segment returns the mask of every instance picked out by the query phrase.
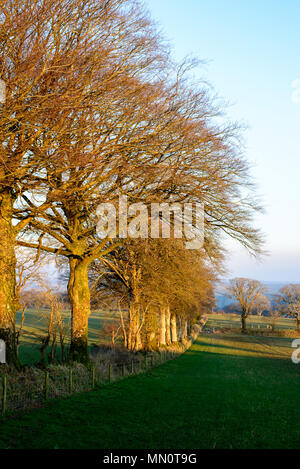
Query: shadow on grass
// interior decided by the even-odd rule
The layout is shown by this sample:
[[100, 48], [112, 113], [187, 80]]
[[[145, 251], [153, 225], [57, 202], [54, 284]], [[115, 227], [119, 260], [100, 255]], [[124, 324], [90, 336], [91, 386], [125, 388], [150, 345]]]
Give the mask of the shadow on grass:
[[[202, 353], [200, 354], [211, 353], [215, 353], [218, 355], [222, 354], [227, 355], [233, 356], [254, 357], [258, 358], [258, 357], [274, 359], [291, 360], [291, 355], [293, 350], [294, 349], [290, 348], [290, 356], [287, 352], [288, 347], [284, 346], [285, 352], [278, 350], [272, 350], [272, 345], [267, 345], [263, 343], [258, 343], [251, 341], [244, 341], [242, 340], [236, 341], [234, 337], [234, 342], [238, 342], [241, 346], [232, 345], [228, 345], [216, 342], [219, 340], [232, 342], [233, 338], [227, 337], [221, 339], [213, 336], [214, 342], [201, 341], [201, 339], [199, 339], [195, 342], [193, 347], [188, 351], [189, 354]], [[257, 349], [242, 347], [244, 342], [257, 346]], [[270, 347], [270, 350], [263, 350], [260, 348], [265, 346]], [[204, 349], [195, 351], [195, 347], [200, 347]], [[227, 352], [232, 351], [232, 354]], [[276, 348], [280, 348], [277, 345]], [[242, 352], [244, 353], [237, 353]]]

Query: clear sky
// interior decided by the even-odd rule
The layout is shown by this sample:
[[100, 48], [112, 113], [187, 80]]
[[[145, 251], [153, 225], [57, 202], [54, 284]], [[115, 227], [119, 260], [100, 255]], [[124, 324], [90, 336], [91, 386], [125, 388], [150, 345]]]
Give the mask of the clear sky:
[[210, 81], [218, 93], [231, 104], [228, 112], [231, 118], [247, 123], [248, 129], [245, 135], [247, 147], [246, 154], [253, 166], [252, 173], [257, 183], [266, 211], [265, 215], [259, 217], [257, 222], [266, 234], [266, 248], [271, 254], [260, 263], [252, 259], [243, 249], [231, 242], [227, 243], [230, 253], [228, 264], [229, 276], [245, 276], [263, 280], [300, 282], [300, 0], [145, 0], [148, 9], [173, 47], [175, 58], [179, 60], [189, 54], [205, 60], [206, 64], [198, 73]]

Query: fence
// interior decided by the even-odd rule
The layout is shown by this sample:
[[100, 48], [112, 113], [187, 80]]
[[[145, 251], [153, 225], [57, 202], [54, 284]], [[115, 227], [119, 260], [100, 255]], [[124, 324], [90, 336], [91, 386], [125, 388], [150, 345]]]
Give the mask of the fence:
[[75, 364], [69, 367], [65, 366], [54, 366], [45, 371], [35, 368], [28, 369], [27, 372], [17, 375], [3, 375], [0, 387], [0, 415], [4, 416], [9, 413], [17, 411], [41, 406], [45, 402], [59, 398], [63, 398], [77, 393], [91, 391], [97, 386], [103, 386], [126, 377], [142, 373], [154, 368], [159, 365], [176, 358], [186, 351], [198, 337], [206, 323], [206, 317], [202, 324], [197, 324], [191, 338], [185, 344], [180, 351], [165, 350], [157, 353], [145, 354], [143, 358], [139, 357], [122, 363], [114, 363], [92, 362], [90, 368], [80, 364]]
[[7, 374], [2, 376], [2, 382], [0, 388], [0, 401], [1, 405], [0, 410], [2, 416], [19, 410], [37, 407], [50, 400], [66, 397], [76, 393], [91, 391], [97, 386], [102, 386], [132, 375], [143, 373], [165, 362], [175, 358], [180, 354], [173, 352], [167, 351], [155, 354], [147, 355], [142, 358], [134, 359], [129, 362], [123, 363], [114, 363], [102, 364], [92, 363], [89, 368], [79, 364], [70, 367], [64, 366], [59, 366], [51, 367], [45, 371], [34, 368], [28, 370], [22, 374], [14, 375]]

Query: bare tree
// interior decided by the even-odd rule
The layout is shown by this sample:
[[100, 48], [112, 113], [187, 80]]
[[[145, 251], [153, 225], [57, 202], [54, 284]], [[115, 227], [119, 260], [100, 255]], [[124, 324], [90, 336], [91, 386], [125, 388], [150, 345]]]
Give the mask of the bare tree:
[[102, 1], [91, 0], [87, 2], [80, 0], [0, 0], [0, 77], [6, 85], [6, 101], [0, 108], [0, 139], [1, 143], [0, 166], [0, 234], [1, 239], [0, 256], [0, 337], [6, 341], [7, 359], [8, 363], [17, 365], [18, 361], [15, 344], [14, 325], [17, 305], [15, 269], [16, 267], [15, 238], [36, 214], [25, 214], [14, 221], [15, 210], [20, 208], [20, 196], [26, 194], [39, 184], [45, 164], [53, 154], [57, 137], [70, 138], [70, 134], [65, 125], [68, 121], [68, 116], [83, 106], [89, 106], [99, 83], [99, 69], [96, 58], [100, 53], [99, 42], [109, 44], [111, 36], [115, 35], [115, 41], [119, 40], [116, 29], [109, 34], [110, 27], [97, 29], [97, 25], [106, 25], [105, 16], [113, 17], [118, 25], [118, 9], [126, 2], [116, 0]]
[[[48, 283], [43, 280], [40, 280], [40, 286], [42, 290], [42, 294], [45, 300], [45, 307], [40, 313], [40, 320], [46, 325], [43, 327], [44, 333], [38, 336], [41, 342], [40, 353], [41, 351], [41, 364], [45, 367], [47, 363], [50, 364], [54, 362], [57, 358], [57, 345], [60, 344], [61, 352], [61, 362], [65, 363], [67, 359], [66, 352], [66, 338], [70, 328], [70, 322], [65, 312], [65, 303], [56, 290], [52, 288]], [[49, 347], [50, 348], [46, 361], [46, 352]]]
[[263, 284], [259, 281], [245, 278], [236, 278], [230, 281], [230, 285], [228, 289], [229, 294], [238, 301], [241, 307], [241, 311], [242, 331], [244, 333], [247, 331], [246, 322], [248, 316], [254, 309], [258, 298], [265, 293], [265, 288]]
[[297, 330], [300, 331], [300, 284], [291, 284], [284, 287], [280, 290], [279, 295], [277, 299], [277, 306], [281, 313], [289, 316], [295, 318]]
[[271, 303], [267, 296], [260, 294], [259, 296], [258, 294], [255, 300], [254, 310], [255, 310], [258, 316], [262, 316], [263, 312], [266, 311], [270, 311], [271, 305]]
[[282, 314], [279, 309], [278, 310], [276, 306], [272, 308], [271, 308], [270, 312], [271, 322], [272, 331], [274, 332], [276, 327], [277, 322], [281, 315]]

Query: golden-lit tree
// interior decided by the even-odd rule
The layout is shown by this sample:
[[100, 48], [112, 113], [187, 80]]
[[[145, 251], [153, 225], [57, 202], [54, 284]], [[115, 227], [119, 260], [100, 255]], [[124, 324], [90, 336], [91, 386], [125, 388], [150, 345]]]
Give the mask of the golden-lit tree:
[[[235, 124], [219, 124], [218, 113], [205, 88], [190, 84], [188, 78], [188, 64], [180, 66], [175, 72], [151, 22], [138, 2], [127, 0], [92, 0], [28, 1], [34, 13], [27, 18], [23, 0], [11, 1], [11, 5], [18, 5], [18, 12], [25, 34], [34, 30], [33, 40], [21, 45], [25, 52], [35, 50], [39, 67], [29, 53], [33, 66], [28, 70], [41, 71], [33, 81], [34, 96], [39, 102], [37, 117], [28, 115], [25, 98], [22, 116], [26, 113], [30, 126], [36, 126], [39, 132], [30, 140], [32, 148], [24, 150], [23, 159], [27, 179], [16, 178], [19, 190], [14, 212], [19, 222], [18, 244], [68, 259], [70, 275], [68, 288], [72, 311], [71, 358], [88, 362], [88, 318], [90, 310], [90, 294], [88, 278], [88, 266], [97, 259], [101, 260], [123, 243], [124, 239], [110, 233], [101, 241], [97, 235], [97, 206], [102, 203], [112, 202], [117, 206], [119, 195], [127, 195], [129, 202], [196, 202], [203, 203], [205, 208], [205, 252], [213, 259], [219, 258], [222, 250], [222, 233], [232, 236], [253, 252], [259, 252], [261, 238], [259, 232], [252, 228], [252, 215], [260, 206], [245, 193], [250, 186], [247, 165], [239, 150], [239, 130]], [[16, 129], [20, 124], [20, 118], [9, 133], [16, 139]], [[174, 316], [170, 320], [175, 338]], [[14, 94], [9, 90], [11, 105]]]
[[117, 293], [122, 302], [122, 306], [127, 308], [128, 314], [126, 320], [122, 317], [124, 336], [124, 343], [127, 348], [135, 351], [153, 346], [165, 346], [178, 341], [177, 332], [177, 323], [181, 322], [185, 327], [186, 333], [181, 334], [183, 340], [187, 339], [187, 326], [192, 324], [206, 311], [213, 300], [212, 295], [212, 283], [215, 277], [211, 269], [206, 265], [204, 252], [186, 250], [182, 240], [131, 240], [101, 261], [97, 261], [92, 264], [90, 271], [91, 278], [94, 282], [93, 294], [101, 296], [105, 292]]
[[[51, 146], [44, 149], [43, 165], [35, 170], [34, 176], [37, 183], [21, 194], [17, 214], [22, 226], [28, 223], [26, 233], [31, 233], [31, 239], [18, 239], [19, 245], [67, 257], [69, 261], [70, 277], [68, 290], [72, 307], [72, 333], [71, 356], [87, 361], [87, 322], [90, 309], [90, 298], [87, 273], [88, 264], [105, 253], [107, 240], [101, 243], [95, 242], [97, 217], [96, 209], [99, 204], [115, 198], [124, 192], [132, 198], [140, 196], [141, 188], [145, 194], [145, 179], [148, 186], [155, 183], [156, 187], [163, 184], [159, 181], [163, 168], [156, 172], [152, 165], [159, 151], [170, 145], [166, 141], [166, 133], [173, 124], [170, 103], [163, 113], [165, 95], [159, 80], [156, 84], [144, 81], [154, 67], [157, 74], [164, 60], [164, 53], [159, 46], [156, 36], [146, 16], [131, 1], [91, 2], [78, 13], [78, 2], [70, 2], [69, 15], [75, 14], [73, 27], [79, 26], [90, 33], [77, 36], [77, 42], [85, 48], [82, 59], [70, 64], [69, 74], [80, 75], [79, 106], [69, 103], [68, 112], [58, 112], [58, 119], [64, 130], [59, 127]], [[164, 139], [160, 138], [159, 131], [164, 135]], [[61, 1], [61, 8], [66, 7]]]
[[256, 280], [249, 279], [245, 278], [236, 278], [230, 281], [230, 285], [228, 289], [229, 294], [239, 302], [241, 309], [242, 332], [245, 333], [247, 330], [246, 321], [250, 313], [254, 310], [258, 300], [264, 293], [266, 289], [262, 283]]
[[[0, 77], [6, 85], [6, 99], [0, 110], [0, 138], [1, 142], [0, 157], [0, 234], [1, 240], [0, 257], [0, 337], [6, 341], [8, 363], [18, 365], [14, 333], [15, 314], [18, 303], [16, 292], [15, 269], [16, 264], [15, 249], [15, 238], [30, 220], [32, 215], [13, 222], [20, 196], [33, 189], [39, 182], [45, 160], [54, 151], [56, 138], [65, 134], [64, 124], [68, 115], [83, 106], [88, 105], [88, 99], [93, 91], [92, 85], [95, 81], [95, 60], [91, 53], [97, 56], [97, 43], [94, 31], [95, 24], [105, 17], [111, 8], [115, 11], [120, 2], [104, 2], [73, 0], [0, 0]], [[94, 43], [88, 55], [86, 43]], [[107, 35], [107, 31], [103, 31], [103, 41]], [[88, 17], [90, 21], [83, 21], [84, 16]]]

